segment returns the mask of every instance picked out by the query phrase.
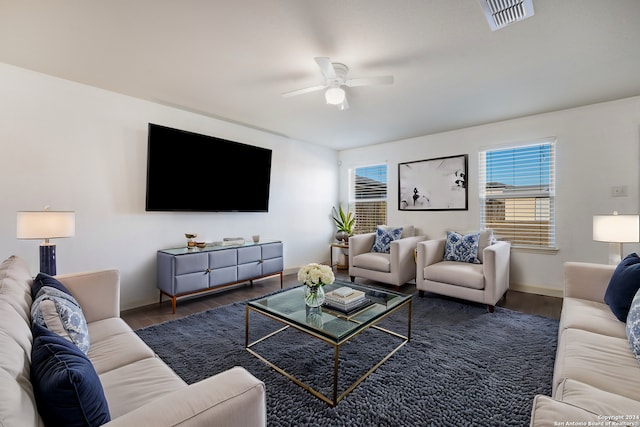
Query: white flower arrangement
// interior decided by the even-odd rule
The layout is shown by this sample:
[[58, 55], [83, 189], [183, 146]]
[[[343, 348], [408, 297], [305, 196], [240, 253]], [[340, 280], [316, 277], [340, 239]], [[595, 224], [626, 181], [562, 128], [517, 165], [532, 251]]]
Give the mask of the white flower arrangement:
[[322, 265], [317, 263], [311, 263], [300, 268], [297, 277], [298, 281], [308, 286], [322, 286], [334, 283], [335, 277], [331, 267], [326, 265]]

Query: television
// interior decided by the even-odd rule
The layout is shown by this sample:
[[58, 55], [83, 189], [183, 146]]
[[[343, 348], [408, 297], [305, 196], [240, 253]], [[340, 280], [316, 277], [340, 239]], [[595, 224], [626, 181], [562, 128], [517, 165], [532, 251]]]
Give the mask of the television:
[[244, 212], [268, 212], [272, 150], [237, 142], [149, 123], [148, 128], [148, 141], [146, 187], [146, 211]]

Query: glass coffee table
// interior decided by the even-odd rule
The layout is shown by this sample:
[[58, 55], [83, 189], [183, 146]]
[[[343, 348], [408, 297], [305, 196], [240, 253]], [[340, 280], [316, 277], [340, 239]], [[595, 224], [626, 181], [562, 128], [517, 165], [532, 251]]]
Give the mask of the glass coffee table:
[[[374, 371], [410, 340], [411, 328], [411, 295], [385, 290], [375, 289], [350, 283], [343, 282], [325, 286], [325, 291], [329, 292], [343, 286], [363, 291], [372, 304], [348, 315], [325, 307], [309, 308], [304, 303], [304, 286], [295, 287], [269, 296], [248, 302], [246, 307], [245, 330], [245, 346], [247, 350], [269, 366], [333, 407]], [[288, 329], [289, 327], [307, 334], [309, 338], [318, 339], [334, 347], [333, 368], [333, 392], [330, 398], [283, 369], [257, 352], [254, 346]], [[340, 369], [339, 357], [341, 346], [368, 328], [374, 328], [379, 331], [392, 335], [400, 339], [400, 343], [365, 373], [339, 394], [338, 389], [338, 380]], [[251, 311], [283, 323], [285, 326], [254, 341], [249, 343], [250, 329], [250, 315]], [[383, 319], [406, 307], [407, 317], [407, 331], [406, 336], [377, 325]], [[364, 347], [362, 351], [368, 351]]]

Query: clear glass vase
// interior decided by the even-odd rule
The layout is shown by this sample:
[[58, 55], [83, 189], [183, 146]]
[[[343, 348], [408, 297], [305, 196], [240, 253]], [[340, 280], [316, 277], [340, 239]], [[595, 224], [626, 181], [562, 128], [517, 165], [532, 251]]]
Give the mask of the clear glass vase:
[[315, 286], [305, 285], [305, 302], [307, 306], [312, 307], [318, 307], [322, 305], [325, 299], [325, 292], [322, 286]]

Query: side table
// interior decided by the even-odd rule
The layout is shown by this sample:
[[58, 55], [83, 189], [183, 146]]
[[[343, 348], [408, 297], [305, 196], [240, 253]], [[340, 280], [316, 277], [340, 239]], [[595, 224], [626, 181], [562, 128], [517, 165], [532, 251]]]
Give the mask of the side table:
[[[334, 266], [333, 257], [333, 252], [334, 248], [339, 248], [342, 254], [342, 250], [347, 249], [348, 251], [349, 245], [347, 241], [347, 243], [343, 242], [334, 242], [330, 244], [330, 266], [332, 267]], [[340, 270], [348, 269], [348, 252], [345, 256], [346, 261], [345, 264], [340, 264], [339, 259], [338, 262], [335, 264], [337, 269], [342, 269]]]

